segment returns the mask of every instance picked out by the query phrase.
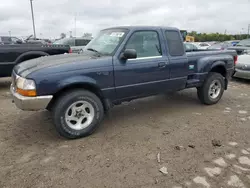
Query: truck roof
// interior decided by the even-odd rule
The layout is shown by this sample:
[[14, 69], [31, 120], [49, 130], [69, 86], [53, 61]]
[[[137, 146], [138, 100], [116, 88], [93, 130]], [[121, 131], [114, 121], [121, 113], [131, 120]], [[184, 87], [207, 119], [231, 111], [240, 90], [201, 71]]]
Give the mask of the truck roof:
[[138, 30], [149, 30], [154, 29], [154, 30], [158, 29], [173, 30], [179, 30], [179, 29], [174, 27], [160, 26], [120, 26], [116, 27], [112, 27], [104, 29], [102, 30], [111, 29], [123, 29]]

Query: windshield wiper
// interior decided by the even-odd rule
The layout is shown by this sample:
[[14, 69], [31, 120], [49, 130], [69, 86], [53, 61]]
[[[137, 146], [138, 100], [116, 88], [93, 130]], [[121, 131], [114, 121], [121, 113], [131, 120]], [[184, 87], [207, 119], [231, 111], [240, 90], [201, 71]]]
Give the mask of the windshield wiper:
[[103, 55], [98, 51], [92, 48], [87, 48], [87, 50], [94, 52], [96, 52], [98, 55], [99, 56]]

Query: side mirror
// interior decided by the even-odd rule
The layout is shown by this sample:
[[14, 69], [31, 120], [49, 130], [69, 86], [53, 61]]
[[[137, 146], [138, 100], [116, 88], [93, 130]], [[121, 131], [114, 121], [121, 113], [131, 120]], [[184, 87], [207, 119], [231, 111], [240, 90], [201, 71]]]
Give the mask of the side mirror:
[[133, 59], [137, 58], [137, 53], [135, 49], [125, 49], [121, 56], [121, 58], [125, 60], [129, 59]]

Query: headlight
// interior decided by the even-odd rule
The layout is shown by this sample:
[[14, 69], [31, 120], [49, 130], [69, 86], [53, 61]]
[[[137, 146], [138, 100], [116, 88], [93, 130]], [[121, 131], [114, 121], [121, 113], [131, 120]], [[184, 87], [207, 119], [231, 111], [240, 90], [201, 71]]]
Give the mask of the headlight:
[[34, 81], [32, 80], [20, 77], [18, 77], [16, 81], [17, 92], [22, 95], [25, 96], [36, 96], [36, 86]]
[[36, 89], [35, 84], [36, 83], [32, 80], [20, 77], [18, 78], [17, 79], [16, 84], [17, 88], [27, 90], [34, 90]]

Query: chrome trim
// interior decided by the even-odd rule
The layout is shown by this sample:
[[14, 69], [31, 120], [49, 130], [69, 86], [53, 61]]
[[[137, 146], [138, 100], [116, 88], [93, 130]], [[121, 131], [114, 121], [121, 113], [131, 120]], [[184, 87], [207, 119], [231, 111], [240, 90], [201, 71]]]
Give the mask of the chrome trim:
[[50, 101], [52, 100], [53, 96], [51, 95], [45, 96], [29, 97], [23, 96], [19, 94], [15, 91], [15, 89], [11, 83], [10, 89], [12, 96], [13, 99], [16, 106], [21, 109], [27, 111], [34, 111], [46, 109]]
[[164, 56], [151, 56], [149, 57], [144, 57], [132, 59], [127, 59], [130, 61], [139, 60], [148, 59], [161, 58]]

